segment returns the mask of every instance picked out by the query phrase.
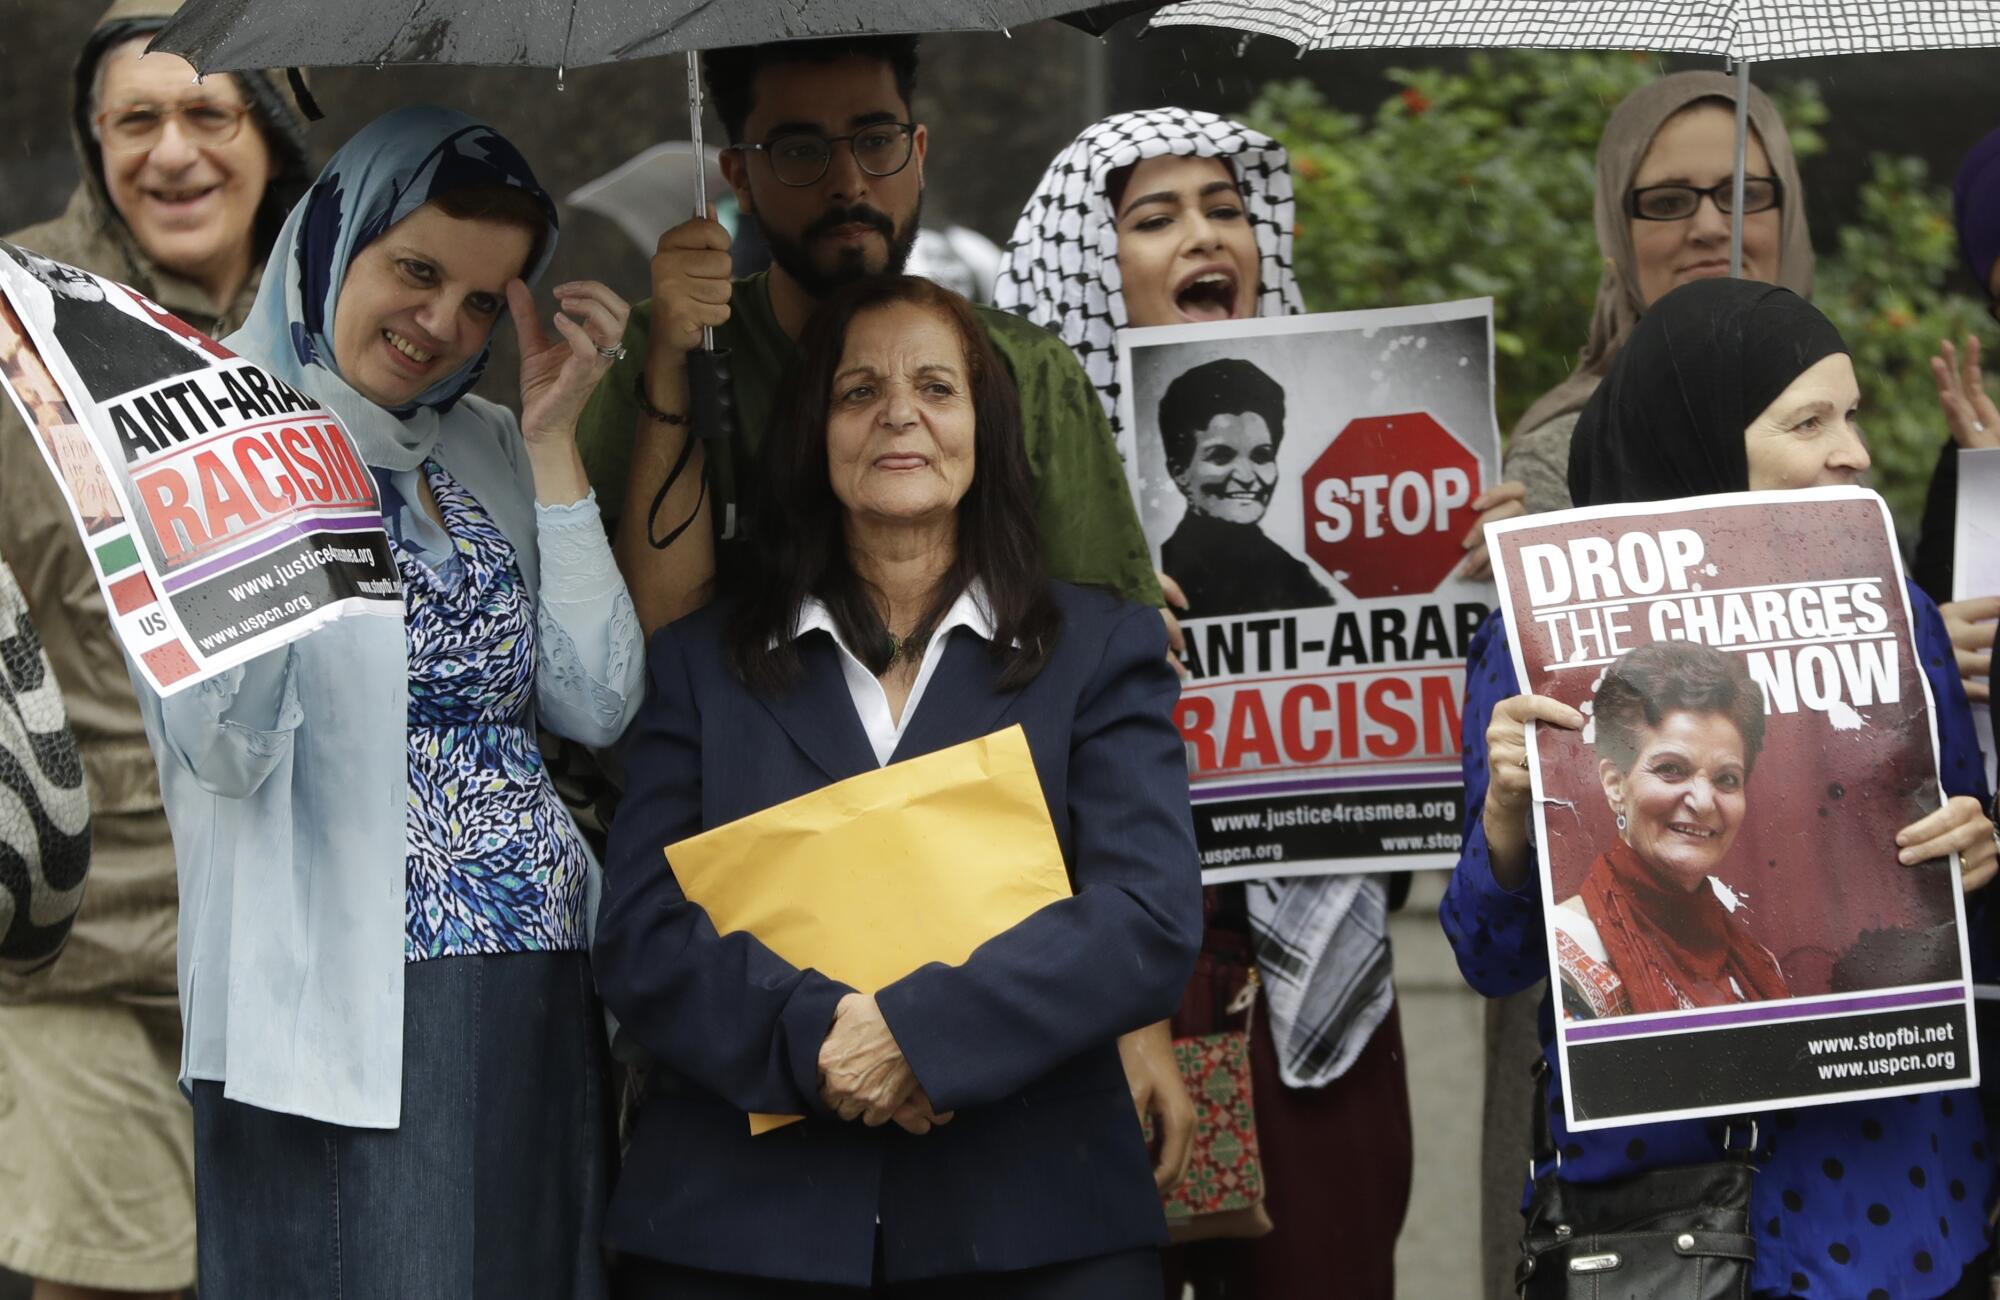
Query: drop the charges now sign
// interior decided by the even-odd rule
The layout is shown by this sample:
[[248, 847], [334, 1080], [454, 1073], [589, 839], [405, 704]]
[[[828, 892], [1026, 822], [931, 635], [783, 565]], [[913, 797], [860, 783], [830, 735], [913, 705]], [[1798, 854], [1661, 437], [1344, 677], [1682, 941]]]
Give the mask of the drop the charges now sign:
[[1493, 605], [1492, 585], [1458, 577], [1479, 493], [1498, 476], [1499, 440], [1493, 409], [1491, 302], [1483, 301], [1122, 331], [1120, 337], [1123, 458], [1156, 563], [1186, 591], [1187, 681], [1175, 715], [1188, 750], [1198, 840], [1208, 882], [1346, 871], [1451, 866], [1461, 839], [1460, 715], [1466, 647]]
[[1898, 860], [1897, 832], [1935, 811], [1943, 800], [1933, 710], [1890, 516], [1880, 497], [1859, 488], [1833, 487], [1586, 508], [1507, 521], [1490, 530], [1515, 672], [1523, 690], [1571, 705], [1587, 719], [1581, 731], [1533, 725], [1529, 735], [1539, 873], [1569, 1126], [1580, 1129], [1964, 1087], [1979, 1081], [1963, 897], [1955, 855], [1906, 866]]

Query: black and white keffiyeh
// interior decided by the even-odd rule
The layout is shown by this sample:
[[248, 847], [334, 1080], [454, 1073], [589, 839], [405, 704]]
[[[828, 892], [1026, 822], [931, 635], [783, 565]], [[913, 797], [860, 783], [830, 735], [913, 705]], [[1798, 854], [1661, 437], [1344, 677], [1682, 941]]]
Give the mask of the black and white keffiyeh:
[[25, 602], [11, 572], [0, 561], [0, 968], [16, 974], [31, 971], [54, 959], [66, 939], [81, 901], [90, 854], [89, 810], [78, 751], [67, 724], [57, 682], [29, 619]]
[[1259, 315], [1297, 314], [1303, 309], [1291, 268], [1294, 205], [1288, 157], [1283, 147], [1264, 134], [1208, 112], [1161, 107], [1114, 115], [1087, 128], [1054, 159], [1018, 220], [999, 273], [994, 303], [1057, 333], [1077, 355], [1101, 397], [1114, 431], [1118, 433], [1116, 332], [1128, 324], [1117, 257], [1117, 228], [1105, 185], [1110, 173], [1145, 159], [1173, 154], [1223, 158], [1233, 166], [1260, 255]]
[[[1116, 332], [1128, 324], [1118, 261], [1116, 219], [1104, 187], [1111, 172], [1144, 159], [1173, 154], [1224, 158], [1233, 166], [1260, 255], [1259, 316], [1293, 315], [1305, 310], [1291, 266], [1295, 211], [1288, 157], [1282, 146], [1266, 135], [1208, 112], [1161, 108], [1114, 115], [1087, 128], [1053, 161], [1016, 225], [996, 287], [995, 304], [1054, 331], [1076, 352], [1119, 433]], [[1246, 884], [1248, 909], [1282, 1076], [1288, 1087], [1324, 1086], [1348, 1070], [1386, 1016], [1393, 1000], [1385, 886], [1379, 875], [1360, 874], [1295, 878]]]

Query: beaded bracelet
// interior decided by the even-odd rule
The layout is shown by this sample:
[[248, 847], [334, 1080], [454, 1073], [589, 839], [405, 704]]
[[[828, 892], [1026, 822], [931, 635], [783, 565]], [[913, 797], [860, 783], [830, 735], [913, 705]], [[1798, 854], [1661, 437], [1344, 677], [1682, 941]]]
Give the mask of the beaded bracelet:
[[645, 373], [643, 368], [635, 375], [633, 387], [635, 400], [643, 414], [653, 420], [677, 426], [688, 424], [688, 419], [684, 416], [664, 411], [653, 404], [648, 396], [645, 385]]

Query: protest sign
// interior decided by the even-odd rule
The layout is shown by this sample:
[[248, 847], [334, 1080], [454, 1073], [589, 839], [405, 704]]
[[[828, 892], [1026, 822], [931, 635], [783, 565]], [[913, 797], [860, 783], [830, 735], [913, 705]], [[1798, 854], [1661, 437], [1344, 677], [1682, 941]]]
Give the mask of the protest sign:
[[1515, 671], [1524, 691], [1557, 699], [1586, 714], [1582, 732], [1535, 724], [1528, 729], [1535, 826], [1568, 1119], [1577, 1129], [1968, 1086], [1978, 1082], [1963, 903], [1955, 858], [1901, 866], [1895, 834], [1942, 804], [1931, 697], [1916, 652], [1900, 559], [1887, 506], [1871, 492], [1844, 486], [1588, 508], [1507, 521], [1490, 530]]
[[121, 285], [0, 241], [0, 379], [30, 427], [82, 535], [120, 641], [154, 691], [169, 695], [303, 635], [339, 616], [372, 613], [401, 617], [401, 586], [382, 523], [373, 477], [333, 412]]
[[1466, 646], [1493, 603], [1492, 584], [1458, 579], [1475, 499], [1498, 472], [1499, 440], [1493, 413], [1491, 301], [1124, 330], [1119, 336], [1122, 455], [1156, 564], [1184, 590], [1188, 672], [1175, 718], [1187, 745], [1197, 834], [1206, 882], [1452, 865], [1461, 839], [1460, 714]]
[[[1958, 449], [1952, 600], [1961, 601], [2000, 597], [2000, 512], [1994, 509], [2000, 502], [2000, 448]], [[1990, 710], [1974, 708], [1975, 722], [1991, 788], [2000, 775]]]

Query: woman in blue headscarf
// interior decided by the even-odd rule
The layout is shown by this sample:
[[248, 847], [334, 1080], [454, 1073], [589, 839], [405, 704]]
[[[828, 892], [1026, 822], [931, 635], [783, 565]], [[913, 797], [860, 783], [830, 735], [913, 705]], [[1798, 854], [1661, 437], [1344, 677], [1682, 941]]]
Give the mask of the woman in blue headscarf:
[[[586, 957], [595, 867], [534, 746], [536, 724], [597, 747], [616, 741], [641, 698], [641, 634], [574, 447], [577, 413], [616, 352], [627, 304], [596, 283], [557, 286], [556, 338], [544, 331], [527, 285], [546, 263], [557, 230], [553, 204], [516, 150], [492, 129], [452, 111], [418, 107], [380, 117], [341, 149], [288, 219], [248, 324], [224, 342], [336, 411], [373, 469], [403, 586], [403, 621], [349, 617], [176, 697], [145, 702], [181, 872], [180, 998], [185, 1020], [183, 1079], [195, 1102], [199, 1284], [204, 1300], [347, 1295], [599, 1297], [606, 1286], [596, 1243], [606, 1183], [601, 1026]], [[519, 415], [470, 394], [503, 308], [514, 317], [522, 356]]]
[[[1968, 334], [1962, 351], [1947, 337], [1930, 363], [1949, 435], [1928, 488], [1911, 575], [1941, 607], [1967, 691], [1975, 702], [1988, 700], [1991, 654], [1995, 641], [1995, 619], [2000, 617], [2000, 591], [1972, 591], [1965, 600], [1953, 601], [1959, 449], [2000, 448], [2000, 411], [1985, 387], [1978, 337]], [[1954, 213], [1964, 267], [1996, 318], [2000, 318], [2000, 129], [1985, 135], [1964, 157], [1954, 185]]]

